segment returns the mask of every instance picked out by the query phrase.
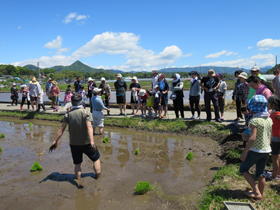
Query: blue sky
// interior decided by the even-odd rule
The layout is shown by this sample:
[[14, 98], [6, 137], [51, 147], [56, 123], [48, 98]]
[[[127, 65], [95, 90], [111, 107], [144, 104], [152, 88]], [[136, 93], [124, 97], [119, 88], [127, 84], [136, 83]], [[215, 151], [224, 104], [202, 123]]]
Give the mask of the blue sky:
[[165, 67], [180, 67], [205, 65], [222, 66], [237, 66], [250, 69], [255, 63], [261, 66], [275, 66], [275, 55], [279, 52], [280, 42], [279, 16], [276, 9], [280, 7], [280, 1], [242, 0], [215, 1], [203, 0], [192, 1], [186, 0], [103, 0], [80, 1], [26, 0], [1, 0], [0, 5], [1, 9], [0, 18], [0, 63], [23, 66], [27, 64], [36, 65], [39, 61], [41, 67], [50, 67], [56, 65], [69, 65], [78, 59], [92, 67], [129, 71], [134, 70], [139, 71], [157, 69], [161, 69]]

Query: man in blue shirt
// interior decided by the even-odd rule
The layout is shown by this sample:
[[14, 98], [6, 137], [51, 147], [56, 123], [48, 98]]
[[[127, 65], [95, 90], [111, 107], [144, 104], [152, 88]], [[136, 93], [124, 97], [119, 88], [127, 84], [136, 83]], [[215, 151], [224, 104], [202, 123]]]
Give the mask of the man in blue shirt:
[[78, 93], [82, 84], [81, 78], [79, 75], [77, 78], [77, 81], [74, 82], [75, 93], [76, 91]]
[[[94, 88], [92, 92], [93, 92], [93, 95], [91, 99], [92, 105], [92, 114], [93, 120], [92, 125], [94, 134], [97, 135], [102, 135], [104, 126], [104, 116], [102, 110], [108, 110], [106, 111], [110, 112], [110, 109], [105, 107], [101, 98], [101, 95], [102, 89], [96, 88]], [[99, 127], [99, 134], [95, 134], [95, 127]]]

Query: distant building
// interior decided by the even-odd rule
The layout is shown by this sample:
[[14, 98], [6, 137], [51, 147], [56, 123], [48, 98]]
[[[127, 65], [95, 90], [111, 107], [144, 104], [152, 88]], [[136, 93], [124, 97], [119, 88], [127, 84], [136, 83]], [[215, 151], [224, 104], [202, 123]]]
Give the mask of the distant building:
[[268, 80], [266, 81], [271, 81], [276, 77], [274, 75], [270, 74], [262, 74], [262, 76], [266, 79]]

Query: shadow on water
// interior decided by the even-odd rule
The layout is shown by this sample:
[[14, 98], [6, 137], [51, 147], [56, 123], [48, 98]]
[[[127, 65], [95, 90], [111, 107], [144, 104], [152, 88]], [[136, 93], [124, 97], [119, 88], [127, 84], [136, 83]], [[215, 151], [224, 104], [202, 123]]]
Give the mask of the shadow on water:
[[[62, 174], [58, 172], [53, 172], [41, 181], [38, 183], [46, 182], [47, 180], [54, 181], [64, 182], [68, 182], [73, 185], [77, 187], [79, 189], [83, 188], [82, 186], [78, 186], [78, 184], [74, 181], [75, 177], [75, 175], [73, 174]], [[95, 174], [93, 173], [84, 173], [80, 176], [83, 178], [87, 177], [91, 177], [94, 178], [95, 176]]]

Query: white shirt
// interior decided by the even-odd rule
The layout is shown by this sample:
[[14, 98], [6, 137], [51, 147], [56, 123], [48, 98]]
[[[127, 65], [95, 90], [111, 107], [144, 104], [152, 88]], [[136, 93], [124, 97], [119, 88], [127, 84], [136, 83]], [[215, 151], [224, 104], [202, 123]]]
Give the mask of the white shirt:
[[158, 75], [155, 76], [157, 77], [153, 77], [152, 80], [153, 90], [152, 88], [152, 93], [155, 93], [155, 89], [154, 88], [157, 84], [158, 86]]

